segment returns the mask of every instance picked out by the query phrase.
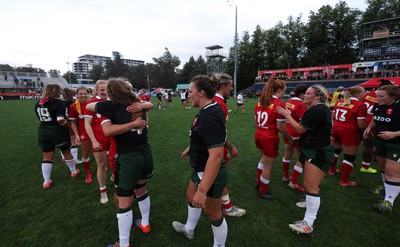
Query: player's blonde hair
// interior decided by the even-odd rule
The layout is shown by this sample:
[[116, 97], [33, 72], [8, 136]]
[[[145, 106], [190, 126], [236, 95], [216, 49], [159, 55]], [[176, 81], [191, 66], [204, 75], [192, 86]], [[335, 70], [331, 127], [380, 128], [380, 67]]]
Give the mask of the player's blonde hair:
[[329, 96], [328, 92], [326, 88], [319, 84], [317, 84], [310, 87], [314, 89], [316, 95], [319, 96], [320, 96], [320, 102], [324, 104], [328, 107], [330, 106], [328, 100]]
[[354, 86], [349, 88], [348, 87], [345, 91], [344, 96], [343, 102], [344, 100], [344, 105], [346, 106], [350, 105], [350, 98], [355, 96], [357, 93], [361, 93], [361, 92], [365, 91], [363, 87], [359, 86]]

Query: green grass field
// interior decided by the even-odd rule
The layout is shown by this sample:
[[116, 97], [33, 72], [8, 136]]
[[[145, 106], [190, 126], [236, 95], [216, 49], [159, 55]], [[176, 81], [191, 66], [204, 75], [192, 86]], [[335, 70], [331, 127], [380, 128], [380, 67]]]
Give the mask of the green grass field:
[[[384, 197], [370, 193], [369, 189], [382, 182], [379, 174], [363, 174], [359, 172], [360, 160], [358, 156], [351, 178], [360, 185], [353, 188], [344, 188], [338, 185], [340, 177], [327, 175], [320, 188], [321, 205], [315, 225], [314, 237], [300, 236], [289, 230], [288, 224], [303, 218], [304, 210], [295, 206], [296, 202], [306, 195], [293, 191], [282, 180], [281, 162], [283, 149], [274, 166], [270, 188], [277, 196], [272, 200], [263, 200], [258, 198], [254, 189], [256, 170], [260, 155], [254, 144], [253, 108], [256, 101], [250, 98], [246, 104], [246, 115], [229, 115], [228, 137], [238, 148], [240, 156], [232, 160], [233, 168], [230, 172], [229, 182], [230, 196], [233, 204], [247, 209], [247, 214], [241, 218], [227, 218], [229, 232], [226, 246], [399, 246], [400, 218], [399, 198], [393, 212], [386, 214], [377, 213], [371, 206]], [[36, 101], [0, 101], [1, 150], [0, 209], [0, 246], [104, 246], [118, 239], [117, 221], [114, 203], [112, 199], [113, 185], [108, 179], [109, 196], [111, 200], [105, 205], [100, 204], [98, 184], [94, 177], [92, 184], [85, 184], [83, 173], [74, 179], [70, 178], [68, 169], [65, 164], [61, 164], [58, 154], [52, 172], [53, 186], [47, 190], [42, 189], [41, 152], [37, 144], [37, 129], [38, 123], [33, 108]], [[210, 224], [207, 218], [203, 215], [198, 223], [195, 240], [190, 241], [174, 231], [171, 225], [173, 219], [186, 222], [187, 212], [185, 193], [190, 174], [189, 163], [180, 159], [181, 152], [189, 145], [189, 128], [198, 109], [182, 110], [179, 98], [174, 97], [174, 107], [161, 111], [154, 109], [150, 112], [149, 141], [152, 147], [155, 163], [155, 174], [149, 185], [152, 206], [150, 220], [153, 231], [146, 236], [134, 227], [131, 232], [131, 246], [212, 246], [213, 238]], [[135, 220], [141, 215], [135, 202], [133, 208]], [[92, 173], [95, 174], [96, 164], [92, 157]], [[236, 106], [234, 100], [229, 100], [230, 110]]]

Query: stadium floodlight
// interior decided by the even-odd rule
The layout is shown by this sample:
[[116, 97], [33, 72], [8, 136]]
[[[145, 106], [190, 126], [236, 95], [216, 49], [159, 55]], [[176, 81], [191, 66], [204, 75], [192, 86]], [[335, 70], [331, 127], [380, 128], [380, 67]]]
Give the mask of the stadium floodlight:
[[234, 49], [234, 98], [236, 98], [237, 94], [237, 45], [238, 41], [237, 24], [237, 0], [229, 0], [227, 1], [229, 6], [235, 5], [235, 28]]

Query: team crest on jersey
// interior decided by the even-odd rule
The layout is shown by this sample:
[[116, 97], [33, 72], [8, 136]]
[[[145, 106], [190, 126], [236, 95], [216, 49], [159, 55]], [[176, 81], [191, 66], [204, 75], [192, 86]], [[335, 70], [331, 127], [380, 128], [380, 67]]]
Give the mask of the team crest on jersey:
[[393, 110], [394, 109], [390, 108], [386, 110], [386, 115], [390, 116], [391, 115], [393, 114]]
[[290, 103], [286, 103], [286, 107], [290, 109], [295, 109], [295, 105]]
[[341, 102], [342, 103], [338, 103], [337, 106], [345, 108], [351, 109], [355, 106], [353, 104], [345, 105], [345, 103]]
[[84, 115], [83, 114], [79, 114], [79, 118], [82, 119], [84, 118]]
[[369, 96], [364, 97], [366, 98], [364, 99], [372, 102], [377, 103], [377, 99], [374, 97], [372, 97], [368, 95]]
[[101, 118], [101, 114], [98, 113], [96, 114], [97, 118]]

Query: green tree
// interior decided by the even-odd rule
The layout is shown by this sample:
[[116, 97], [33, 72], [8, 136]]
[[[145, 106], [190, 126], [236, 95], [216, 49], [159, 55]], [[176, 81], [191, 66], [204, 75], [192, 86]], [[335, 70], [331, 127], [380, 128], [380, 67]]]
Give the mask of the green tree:
[[353, 63], [356, 59], [355, 48], [358, 22], [361, 12], [355, 9], [351, 9], [344, 1], [341, 1], [333, 8], [329, 5], [322, 6], [315, 14], [312, 10], [310, 13], [309, 20], [306, 30], [305, 40], [306, 52], [302, 65], [305, 66], [310, 66], [328, 64]]
[[66, 72], [62, 77], [69, 83], [76, 83], [78, 82], [75, 73], [74, 73], [70, 71]]
[[107, 78], [104, 73], [104, 69], [102, 65], [100, 64], [95, 64], [92, 69], [89, 73], [90, 73], [90, 78], [94, 80], [96, 82], [98, 80], [102, 79]]
[[349, 8], [345, 1], [340, 1], [333, 10], [330, 31], [331, 34], [329, 58], [327, 60], [329, 64], [337, 64], [352, 63], [356, 61], [357, 55], [356, 51], [355, 46], [357, 42], [357, 37], [359, 22], [361, 15], [361, 11], [354, 9]]
[[194, 56], [190, 57], [188, 62], [186, 62], [181, 71], [179, 75], [179, 83], [188, 83], [195, 76], [201, 74], [207, 74], [207, 66], [206, 62], [202, 56], [199, 56], [195, 61], [193, 57]]
[[129, 69], [129, 66], [123, 63], [122, 59], [122, 55], [118, 52], [117, 51], [113, 51], [112, 54], [112, 59], [111, 59], [107, 61], [105, 66], [106, 74], [106, 78], [115, 77], [127, 77]]
[[291, 16], [289, 16], [287, 24], [282, 26], [281, 31], [284, 38], [283, 51], [283, 57], [284, 55], [283, 64], [279, 67], [283, 68], [292, 67], [299, 67], [300, 63], [300, 60], [302, 56], [302, 51], [304, 47], [305, 24], [301, 20], [301, 15], [295, 19]]
[[306, 50], [304, 58], [302, 60], [302, 66], [313, 66], [319, 64], [325, 64], [329, 56], [330, 33], [329, 29], [331, 21], [331, 13], [334, 11], [330, 5], [322, 6], [317, 12], [310, 11], [309, 20], [308, 24], [306, 28], [305, 41]]
[[146, 63], [145, 68], [146, 73], [146, 77], [148, 76], [149, 78], [150, 88], [155, 88], [160, 87], [159, 80], [161, 80], [162, 77], [160, 72], [160, 68], [158, 65], [151, 63]]
[[139, 65], [135, 66], [129, 66], [129, 73], [128, 78], [135, 88], [139, 89], [143, 88], [147, 88], [147, 74], [145, 65]]
[[60, 75], [60, 71], [55, 69], [50, 69], [48, 72], [48, 74], [52, 77], [58, 77]]
[[0, 64], [0, 71], [14, 71], [14, 68], [11, 66], [7, 64]]
[[362, 16], [362, 23], [373, 21], [390, 18], [399, 17], [400, 15], [400, 1], [396, 0], [365, 0], [365, 1], [368, 5], [367, 9], [365, 11]]
[[185, 63], [181, 72], [179, 76], [179, 82], [189, 82], [195, 73], [196, 69], [196, 62], [193, 57], [192, 55], [189, 59], [189, 61]]
[[279, 69], [283, 67], [285, 66], [282, 64], [287, 64], [287, 62], [282, 62], [282, 58], [283, 59], [285, 54], [284, 51], [284, 47], [285, 41], [282, 35], [282, 27], [283, 25], [280, 21], [275, 27], [270, 29], [266, 31], [266, 45], [265, 49], [267, 54], [266, 57], [266, 67], [269, 69]]
[[160, 77], [158, 78], [158, 82], [160, 87], [171, 88], [175, 87], [177, 83], [177, 74], [174, 70], [181, 64], [180, 59], [176, 56], [172, 55], [168, 49], [169, 48], [165, 48], [165, 52], [164, 52], [163, 56], [162, 56], [158, 58], [153, 58], [153, 60], [160, 70]]

